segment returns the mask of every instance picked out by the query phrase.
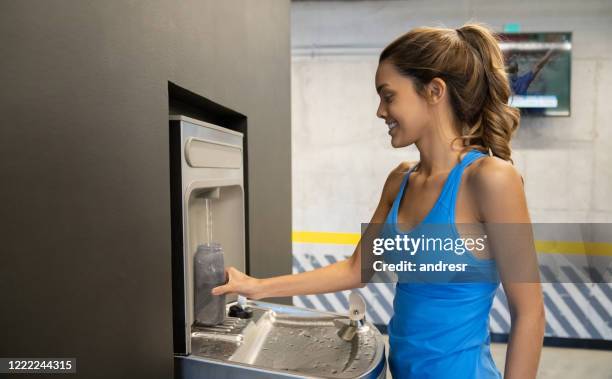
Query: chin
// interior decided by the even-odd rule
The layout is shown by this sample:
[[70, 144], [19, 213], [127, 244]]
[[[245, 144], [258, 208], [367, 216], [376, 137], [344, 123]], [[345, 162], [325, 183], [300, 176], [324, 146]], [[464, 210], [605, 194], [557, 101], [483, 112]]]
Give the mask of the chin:
[[394, 141], [394, 139], [391, 139], [391, 146], [394, 148], [400, 148], [409, 146], [413, 144], [413, 142], [399, 141]]

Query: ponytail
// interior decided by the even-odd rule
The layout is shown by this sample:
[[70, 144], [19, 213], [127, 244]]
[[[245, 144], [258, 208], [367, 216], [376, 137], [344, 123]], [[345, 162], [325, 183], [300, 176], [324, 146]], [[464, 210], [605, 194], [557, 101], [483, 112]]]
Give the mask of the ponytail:
[[487, 28], [477, 24], [467, 24], [456, 31], [475, 52], [482, 63], [486, 85], [486, 95], [480, 111], [473, 115], [468, 132], [463, 138], [469, 140], [471, 135], [478, 136], [482, 139], [483, 144], [490, 149], [493, 155], [511, 161], [511, 151], [509, 143], [514, 133], [519, 127], [520, 114], [519, 110], [508, 105], [511, 93], [505, 69], [503, 57], [496, 38]]

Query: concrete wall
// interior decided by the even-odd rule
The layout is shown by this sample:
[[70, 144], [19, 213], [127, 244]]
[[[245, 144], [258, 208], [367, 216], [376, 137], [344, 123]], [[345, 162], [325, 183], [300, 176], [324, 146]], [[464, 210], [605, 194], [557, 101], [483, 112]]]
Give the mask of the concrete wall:
[[361, 222], [368, 222], [377, 204], [386, 174], [401, 161], [418, 159], [417, 148], [392, 149], [385, 124], [374, 115], [379, 101], [373, 85], [379, 51], [394, 38], [417, 26], [426, 25], [457, 27], [470, 20], [484, 22], [501, 31], [505, 23], [520, 23], [523, 31], [573, 31], [573, 43], [571, 117], [551, 118], [523, 118], [521, 127], [513, 142], [513, 157], [526, 182], [526, 193], [532, 222], [612, 222], [612, 110], [607, 92], [612, 83], [612, 42], [608, 37], [612, 32], [612, 4], [608, 1], [487, 1], [466, 0], [462, 1], [412, 1], [294, 2], [292, 6], [292, 33], [293, 63], [292, 69], [293, 181], [293, 231], [359, 232]]
[[170, 257], [170, 211], [168, 139], [168, 80], [249, 117], [249, 198], [252, 275], [265, 276], [288, 273], [291, 266], [291, 171], [289, 1], [278, 0], [206, 1], [2, 1], [0, 8], [1, 84], [0, 89], [0, 159], [2, 212], [0, 274], [2, 342], [0, 346], [1, 357], [76, 357], [78, 377], [131, 377], [168, 378], [172, 376], [172, 331]]

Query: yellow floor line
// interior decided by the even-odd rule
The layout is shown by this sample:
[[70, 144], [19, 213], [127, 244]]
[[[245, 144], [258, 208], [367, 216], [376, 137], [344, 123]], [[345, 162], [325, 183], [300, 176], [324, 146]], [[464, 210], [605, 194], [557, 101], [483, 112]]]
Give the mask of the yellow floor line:
[[292, 231], [292, 241], [296, 243], [330, 244], [357, 245], [361, 236], [359, 233], [345, 233], [323, 232]]

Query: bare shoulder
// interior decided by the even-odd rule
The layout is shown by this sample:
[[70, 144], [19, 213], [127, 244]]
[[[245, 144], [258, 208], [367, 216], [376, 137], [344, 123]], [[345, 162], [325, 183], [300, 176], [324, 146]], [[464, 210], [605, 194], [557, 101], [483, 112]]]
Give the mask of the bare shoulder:
[[407, 173], [412, 167], [418, 163], [417, 161], [403, 161], [396, 167], [392, 169], [387, 178], [384, 186], [383, 191], [382, 197], [387, 200], [388, 203], [393, 203], [396, 196], [399, 191], [401, 184], [404, 178]]
[[521, 175], [512, 163], [496, 157], [483, 157], [467, 168], [472, 169], [470, 191], [476, 202], [477, 206], [478, 218], [481, 222], [498, 223], [529, 223], [530, 221], [525, 193]]
[[487, 192], [504, 193], [511, 191], [522, 190], [523, 183], [523, 179], [520, 173], [512, 163], [497, 157], [489, 156], [476, 160], [469, 168], [469, 178], [470, 186], [479, 192], [483, 191]]
[[390, 174], [398, 175], [402, 176], [418, 163], [417, 161], [403, 161], [396, 167], [392, 170]]

